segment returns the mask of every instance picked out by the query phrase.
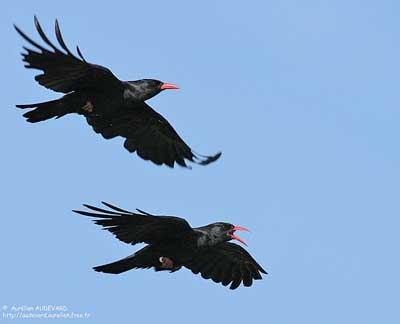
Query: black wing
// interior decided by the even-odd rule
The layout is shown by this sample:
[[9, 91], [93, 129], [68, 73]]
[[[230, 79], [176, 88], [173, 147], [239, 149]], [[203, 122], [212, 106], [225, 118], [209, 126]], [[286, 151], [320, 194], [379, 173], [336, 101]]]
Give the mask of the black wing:
[[139, 102], [135, 105], [135, 109], [122, 111], [112, 116], [102, 116], [102, 115], [87, 117], [87, 121], [93, 128], [96, 133], [101, 133], [105, 139], [109, 139], [117, 136], [121, 136], [125, 138], [124, 146], [128, 151], [132, 153], [136, 151], [139, 156], [146, 160], [150, 160], [158, 165], [165, 164], [173, 168], [175, 162], [182, 166], [187, 167], [185, 159], [202, 165], [206, 165], [217, 160], [220, 157], [221, 153], [211, 156], [202, 156], [194, 153], [188, 145], [181, 138], [167, 120], [151, 108], [150, 106], [143, 102]]
[[193, 260], [188, 263], [184, 264], [184, 266], [190, 269], [195, 274], [201, 273], [201, 276], [205, 279], [211, 279], [217, 283], [221, 283], [225, 286], [231, 283], [230, 289], [236, 289], [242, 281], [244, 286], [248, 287], [252, 285], [252, 281], [262, 279], [261, 273], [268, 274], [253, 258], [248, 252], [238, 245], [233, 243], [226, 242], [214, 246], [202, 249], [199, 253], [194, 256]]
[[166, 240], [177, 239], [188, 232], [192, 231], [192, 229], [186, 220], [178, 217], [168, 216], [155, 216], [137, 209], [138, 213], [127, 211], [107, 203], [101, 202], [111, 210], [107, 210], [88, 205], [83, 205], [97, 213], [73, 210], [75, 212], [82, 215], [101, 218], [93, 221], [97, 224], [102, 226], [107, 230], [114, 234], [119, 240], [132, 245], [143, 242], [149, 244], [156, 244]]
[[77, 51], [80, 58], [72, 54], [65, 44], [61, 34], [57, 20], [56, 19], [55, 28], [56, 37], [62, 49], [62, 51], [52, 44], [44, 33], [35, 15], [34, 22], [37, 30], [42, 39], [52, 50], [48, 50], [31, 39], [15, 25], [14, 26], [19, 34], [39, 51], [32, 50], [24, 47], [27, 53], [22, 53], [23, 59], [26, 63], [25, 67], [35, 69], [42, 70], [44, 74], [36, 75], [35, 80], [45, 87], [58, 92], [67, 93], [80, 89], [87, 89], [97, 87], [103, 88], [113, 86], [118, 87], [122, 87], [122, 82], [114, 76], [112, 72], [108, 69], [98, 65], [87, 63], [83, 57], [78, 46]]

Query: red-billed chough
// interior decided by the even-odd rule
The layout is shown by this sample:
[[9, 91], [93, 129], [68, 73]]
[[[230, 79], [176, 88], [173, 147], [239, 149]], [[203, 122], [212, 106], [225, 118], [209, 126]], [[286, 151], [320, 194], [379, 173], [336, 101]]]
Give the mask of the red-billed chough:
[[83, 205], [92, 211], [73, 211], [79, 214], [99, 218], [93, 221], [112, 233], [120, 240], [129, 244], [146, 243], [147, 245], [133, 254], [123, 259], [107, 264], [95, 267], [94, 270], [106, 273], [117, 274], [136, 268], [153, 268], [157, 271], [168, 270], [175, 272], [183, 266], [189, 269], [195, 274], [200, 273], [203, 278], [212, 280], [217, 283], [221, 283], [225, 286], [230, 285], [230, 289], [236, 289], [242, 282], [245, 287], [251, 286], [254, 280], [262, 279], [261, 273], [267, 273], [245, 249], [236, 244], [228, 242], [233, 239], [246, 243], [233, 233], [238, 230], [248, 230], [242, 227], [223, 222], [219, 222], [196, 228], [192, 228], [187, 221], [182, 218], [173, 216], [155, 216], [138, 209], [136, 214], [104, 202], [102, 203], [110, 209], [108, 210], [88, 205]]
[[22, 53], [26, 68], [42, 70], [42, 74], [37, 75], [35, 79], [39, 84], [49, 89], [66, 94], [59, 99], [33, 104], [16, 105], [19, 109], [32, 108], [34, 109], [24, 114], [28, 122], [35, 123], [55, 117], [59, 118], [67, 114], [76, 113], [84, 116], [95, 132], [101, 134], [106, 140], [119, 136], [125, 138], [124, 147], [130, 152], [136, 152], [142, 158], [153, 162], [159, 165], [165, 164], [171, 167], [176, 163], [187, 168], [186, 160], [202, 165], [206, 165], [217, 160], [222, 153], [211, 156], [205, 156], [195, 153], [182, 139], [166, 119], [151, 108], [145, 101], [151, 98], [166, 89], [180, 89], [175, 85], [152, 79], [144, 79], [133, 81], [121, 81], [108, 69], [99, 65], [88, 63], [84, 58], [78, 46], [77, 49], [78, 58], [68, 49], [62, 37], [57, 20], [55, 24], [55, 34], [61, 49], [54, 45], [44, 33], [36, 17], [34, 21], [37, 31], [48, 48], [42, 46], [31, 39], [18, 27], [14, 26], [18, 33], [36, 49], [34, 50], [24, 47], [27, 53]]

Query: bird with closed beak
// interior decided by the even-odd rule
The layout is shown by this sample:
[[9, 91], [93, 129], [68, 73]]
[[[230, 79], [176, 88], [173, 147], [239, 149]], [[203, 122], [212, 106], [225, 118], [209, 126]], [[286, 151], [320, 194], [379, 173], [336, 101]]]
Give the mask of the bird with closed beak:
[[73, 113], [83, 115], [96, 133], [100, 133], [105, 139], [111, 139], [119, 136], [125, 138], [124, 147], [130, 152], [136, 152], [143, 160], [150, 160], [158, 165], [164, 164], [173, 168], [175, 163], [188, 168], [187, 161], [203, 165], [216, 161], [220, 157], [221, 153], [210, 156], [205, 156], [194, 152], [183, 140], [167, 120], [148, 105], [146, 101], [165, 90], [180, 89], [177, 85], [153, 79], [144, 79], [133, 81], [120, 81], [108, 68], [87, 62], [77, 46], [77, 56], [70, 51], [63, 40], [57, 19], [55, 25], [55, 32], [57, 40], [61, 49], [53, 44], [45, 34], [36, 16], [34, 22], [37, 30], [47, 48], [30, 39], [19, 27], [15, 26], [16, 31], [36, 49], [23, 48], [27, 51], [22, 54], [26, 68], [44, 71], [34, 79], [41, 85], [54, 91], [64, 93], [63, 97], [49, 101], [31, 104], [20, 104], [15, 106], [22, 109], [32, 109], [24, 114], [28, 122], [35, 123]]

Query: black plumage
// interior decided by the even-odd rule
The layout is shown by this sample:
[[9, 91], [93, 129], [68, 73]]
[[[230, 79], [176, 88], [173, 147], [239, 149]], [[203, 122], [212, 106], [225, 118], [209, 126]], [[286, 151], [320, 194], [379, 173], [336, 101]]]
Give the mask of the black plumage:
[[202, 165], [206, 165], [217, 160], [221, 153], [210, 156], [205, 156], [195, 153], [182, 139], [166, 119], [151, 108], [145, 101], [167, 89], [179, 89], [175, 85], [152, 79], [145, 79], [133, 81], [121, 81], [108, 69], [99, 65], [88, 63], [77, 46], [77, 56], [70, 51], [63, 40], [57, 20], [55, 24], [55, 34], [61, 49], [54, 45], [44, 33], [36, 17], [34, 21], [37, 30], [43, 41], [50, 49], [45, 48], [31, 39], [18, 27], [14, 26], [18, 33], [36, 49], [23, 48], [27, 51], [22, 55], [27, 68], [40, 70], [44, 72], [36, 76], [35, 80], [41, 85], [49, 89], [66, 94], [57, 100], [32, 104], [16, 105], [20, 109], [32, 108], [34, 109], [24, 114], [28, 122], [34, 123], [46, 120], [54, 117], [59, 118], [67, 114], [76, 113], [84, 116], [89, 124], [96, 133], [100, 133], [106, 140], [119, 136], [125, 138], [124, 147], [130, 152], [136, 152], [142, 158], [153, 162], [159, 165], [165, 164], [171, 167], [176, 163], [187, 168], [186, 160]]
[[183, 266], [189, 269], [195, 274], [200, 274], [203, 278], [212, 280], [225, 286], [230, 285], [230, 289], [235, 289], [242, 283], [247, 287], [252, 285], [253, 281], [262, 279], [261, 273], [267, 273], [244, 248], [228, 241], [235, 239], [245, 244], [241, 239], [233, 233], [237, 230], [248, 230], [242, 227], [223, 222], [219, 222], [196, 228], [192, 228], [187, 221], [182, 218], [173, 216], [155, 216], [138, 209], [136, 213], [125, 210], [107, 203], [102, 203], [110, 209], [106, 209], [85, 205], [90, 211], [73, 211], [79, 214], [99, 218], [93, 221], [112, 233], [120, 240], [129, 244], [146, 243], [147, 245], [133, 254], [123, 259], [107, 264], [94, 267], [94, 271], [117, 274], [136, 268], [153, 268], [157, 271], [168, 270], [175, 272]]

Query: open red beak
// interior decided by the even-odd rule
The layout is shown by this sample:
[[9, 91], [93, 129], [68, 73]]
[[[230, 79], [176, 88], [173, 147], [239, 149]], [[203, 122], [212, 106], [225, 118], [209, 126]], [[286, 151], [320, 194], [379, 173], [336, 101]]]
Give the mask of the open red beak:
[[[245, 241], [244, 241], [239, 237], [233, 234], [230, 235], [231, 239], [234, 239], [240, 242], [246, 246], [248, 246]], [[244, 227], [238, 226], [234, 226], [232, 230], [235, 231], [245, 231], [250, 232], [250, 230]]]
[[180, 89], [179, 87], [173, 84], [167, 83], [163, 83], [161, 86], [162, 91], [163, 90], [168, 89]]
[[234, 226], [233, 229], [233, 231], [245, 231], [250, 232], [250, 230], [244, 227], [238, 226]]

